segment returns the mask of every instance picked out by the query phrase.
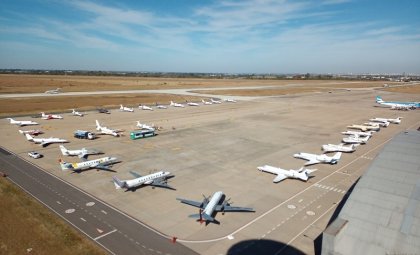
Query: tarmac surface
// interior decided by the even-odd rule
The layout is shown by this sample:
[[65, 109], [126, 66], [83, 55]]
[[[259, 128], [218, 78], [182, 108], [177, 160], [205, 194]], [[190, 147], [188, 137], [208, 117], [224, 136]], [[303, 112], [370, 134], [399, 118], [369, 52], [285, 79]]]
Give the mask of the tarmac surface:
[[[0, 121], [2, 146], [47, 172], [89, 194], [90, 198], [85, 201], [68, 193], [70, 200], [83, 207], [95, 197], [135, 219], [146, 224], [169, 238], [176, 237], [178, 242], [201, 254], [253, 254], [257, 251], [262, 254], [315, 253], [316, 243], [335, 211], [338, 205], [384, 145], [396, 134], [404, 130], [416, 128], [420, 125], [420, 111], [393, 111], [387, 108], [375, 107], [374, 99], [377, 94], [388, 100], [412, 101], [413, 95], [396, 94], [372, 90], [344, 90], [331, 93], [312, 93], [265, 98], [215, 105], [202, 105], [198, 107], [170, 108], [165, 110], [143, 111], [136, 109], [134, 113], [114, 111], [108, 115], [90, 112], [83, 118], [63, 114], [64, 120], [44, 120], [27, 117], [16, 118], [20, 120], [33, 119], [42, 125], [22, 128], [26, 130], [37, 128], [46, 132], [39, 137], [58, 137], [67, 139], [71, 142], [65, 145], [68, 149], [93, 148], [104, 151], [106, 156], [115, 156], [122, 161], [113, 167], [116, 173], [92, 170], [85, 171], [79, 174], [61, 170], [57, 160], [61, 158], [69, 162], [78, 162], [78, 157], [68, 158], [61, 155], [57, 143], [44, 148], [30, 143], [16, 131], [20, 128], [9, 124], [7, 120]], [[344, 155], [337, 165], [318, 164], [311, 167], [318, 169], [308, 181], [286, 180], [277, 184], [272, 183], [274, 176], [257, 170], [258, 166], [267, 164], [287, 169], [299, 169], [306, 161], [293, 158], [293, 153], [304, 152], [322, 154], [321, 145], [328, 143], [339, 144], [343, 136], [340, 132], [346, 130], [346, 125], [366, 123], [369, 118], [379, 117], [394, 118], [400, 116], [404, 117], [400, 125], [393, 124], [374, 134], [367, 144], [359, 146], [354, 153]], [[222, 190], [235, 206], [254, 207], [256, 213], [218, 213], [215, 217], [221, 224], [200, 224], [187, 215], [198, 213], [198, 209], [178, 202], [176, 197], [202, 201], [202, 194], [209, 195]], [[168, 182], [176, 191], [145, 186], [132, 192], [116, 191], [111, 178], [115, 174], [121, 179], [131, 179], [130, 170], [143, 174], [166, 169], [176, 176]], [[125, 130], [123, 137], [102, 136], [94, 141], [74, 139], [72, 133], [78, 129], [94, 131], [96, 118], [106, 127]], [[163, 127], [156, 137], [137, 140], [129, 140], [129, 131], [134, 130], [136, 120]], [[27, 152], [35, 150], [45, 155], [42, 159], [28, 158]], [[117, 229], [104, 226], [104, 233]], [[70, 204], [60, 210], [76, 209]], [[32, 186], [36, 187], [40, 184], [34, 180]], [[104, 155], [90, 156], [91, 160]], [[91, 221], [83, 222], [79, 225], [88, 225]], [[127, 224], [136, 225], [127, 218]], [[116, 230], [108, 236], [118, 235]], [[60, 193], [60, 185], [55, 190]], [[94, 238], [101, 235], [95, 232]], [[169, 254], [178, 254], [171, 250]], [[106, 240], [107, 236], [98, 240]]]

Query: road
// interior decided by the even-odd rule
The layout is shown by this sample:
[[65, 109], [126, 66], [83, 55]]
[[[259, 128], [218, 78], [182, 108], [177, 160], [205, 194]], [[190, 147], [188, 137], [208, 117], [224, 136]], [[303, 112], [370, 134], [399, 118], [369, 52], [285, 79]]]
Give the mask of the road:
[[179, 255], [198, 254], [190, 249], [178, 243], [172, 243], [171, 238], [157, 232], [149, 227], [75, 187], [53, 175], [44, 171], [35, 165], [0, 147], [0, 162], [2, 169], [8, 176], [7, 178], [20, 187], [44, 205], [106, 250], [111, 254], [149, 254], [170, 255], [181, 254]]

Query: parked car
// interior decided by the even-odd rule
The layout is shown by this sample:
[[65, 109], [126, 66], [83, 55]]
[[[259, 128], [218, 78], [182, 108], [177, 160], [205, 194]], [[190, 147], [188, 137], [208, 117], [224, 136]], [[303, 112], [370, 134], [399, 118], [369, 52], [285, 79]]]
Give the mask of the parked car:
[[41, 158], [43, 156], [39, 153], [34, 151], [32, 151], [28, 153], [29, 156], [35, 159]]

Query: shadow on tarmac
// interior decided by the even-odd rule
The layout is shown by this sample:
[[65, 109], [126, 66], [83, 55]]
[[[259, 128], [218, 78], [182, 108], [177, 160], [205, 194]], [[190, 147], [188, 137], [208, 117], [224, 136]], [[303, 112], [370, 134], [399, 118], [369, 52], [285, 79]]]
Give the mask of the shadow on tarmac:
[[235, 244], [227, 251], [227, 255], [252, 255], [261, 254], [268, 255], [272, 254], [272, 255], [276, 254], [297, 255], [304, 255], [305, 253], [291, 246], [287, 246], [285, 243], [267, 239], [249, 239], [251, 240], [246, 240]]

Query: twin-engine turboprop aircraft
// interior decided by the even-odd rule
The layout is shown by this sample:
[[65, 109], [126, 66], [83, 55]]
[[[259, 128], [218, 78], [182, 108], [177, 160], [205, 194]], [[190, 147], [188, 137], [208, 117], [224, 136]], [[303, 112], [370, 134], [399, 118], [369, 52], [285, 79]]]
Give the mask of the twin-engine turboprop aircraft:
[[113, 176], [113, 181], [116, 188], [116, 189], [120, 189], [124, 188], [128, 191], [129, 190], [134, 190], [143, 185], [149, 185], [153, 187], [158, 187], [171, 189], [175, 190], [173, 188], [167, 184], [167, 179], [173, 177], [170, 172], [166, 171], [161, 171], [144, 176], [132, 171], [128, 171], [136, 178], [129, 180], [120, 180], [117, 176]]
[[212, 222], [218, 224], [220, 223], [216, 220], [215, 221], [214, 215], [218, 212], [255, 212], [253, 208], [243, 207], [234, 207], [229, 203], [229, 199], [226, 201], [225, 196], [222, 191], [216, 191], [211, 198], [205, 196], [202, 202], [197, 201], [189, 200], [181, 198], [175, 198], [185, 204], [192, 205], [190, 206], [198, 207], [200, 210], [198, 214], [188, 215], [192, 218], [197, 218], [200, 223], [207, 222], [205, 223]]

